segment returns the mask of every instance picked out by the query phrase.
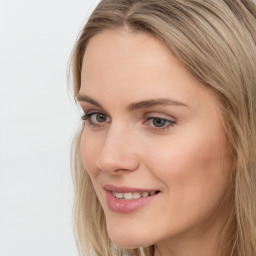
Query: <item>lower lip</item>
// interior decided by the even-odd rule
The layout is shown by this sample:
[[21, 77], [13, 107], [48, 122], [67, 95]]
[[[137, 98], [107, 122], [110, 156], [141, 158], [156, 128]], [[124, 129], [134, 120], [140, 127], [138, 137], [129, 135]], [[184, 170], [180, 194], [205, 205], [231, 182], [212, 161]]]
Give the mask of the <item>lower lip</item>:
[[131, 200], [120, 199], [116, 198], [110, 191], [106, 191], [107, 199], [107, 203], [110, 209], [115, 212], [122, 213], [131, 213], [137, 210], [138, 210], [152, 201], [157, 195], [157, 194], [150, 196], [146, 197], [142, 197], [138, 199], [129, 199]]

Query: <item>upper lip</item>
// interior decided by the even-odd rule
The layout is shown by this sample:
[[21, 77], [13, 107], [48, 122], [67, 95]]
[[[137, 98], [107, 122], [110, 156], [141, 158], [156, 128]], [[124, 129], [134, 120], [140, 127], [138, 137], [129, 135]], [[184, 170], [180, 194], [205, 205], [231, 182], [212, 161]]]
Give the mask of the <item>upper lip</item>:
[[136, 192], [141, 193], [145, 192], [160, 191], [156, 189], [137, 188], [133, 187], [121, 186], [117, 186], [109, 184], [107, 184], [103, 186], [104, 189], [108, 191], [120, 193], [134, 193]]

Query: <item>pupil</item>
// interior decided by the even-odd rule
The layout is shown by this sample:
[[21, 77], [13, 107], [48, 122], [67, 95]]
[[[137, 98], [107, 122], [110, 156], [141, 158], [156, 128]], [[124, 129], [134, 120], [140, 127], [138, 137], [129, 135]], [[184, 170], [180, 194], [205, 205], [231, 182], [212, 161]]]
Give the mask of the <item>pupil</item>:
[[166, 120], [158, 118], [157, 118], [153, 120], [153, 123], [155, 127], [161, 127], [165, 125], [166, 124]]
[[98, 122], [102, 122], [106, 121], [106, 116], [102, 114], [98, 114], [96, 117], [96, 118]]

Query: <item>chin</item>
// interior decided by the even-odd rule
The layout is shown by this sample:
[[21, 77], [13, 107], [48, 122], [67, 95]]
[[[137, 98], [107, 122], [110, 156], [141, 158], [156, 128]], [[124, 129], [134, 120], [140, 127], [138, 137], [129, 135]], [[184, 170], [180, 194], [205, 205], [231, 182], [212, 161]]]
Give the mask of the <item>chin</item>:
[[155, 243], [154, 242], [152, 238], [152, 236], [146, 235], [142, 232], [135, 228], [130, 229], [132, 228], [126, 229], [126, 228], [119, 225], [115, 225], [114, 227], [112, 226], [107, 226], [108, 234], [112, 242], [118, 246], [118, 247], [126, 249], [133, 249], [141, 247], [146, 247], [150, 246]]
[[111, 241], [116, 245], [121, 248], [128, 249], [133, 249], [141, 247], [147, 247], [153, 245], [142, 241], [134, 240], [136, 239], [126, 238], [127, 239], [117, 238], [113, 237], [113, 238], [110, 236]]

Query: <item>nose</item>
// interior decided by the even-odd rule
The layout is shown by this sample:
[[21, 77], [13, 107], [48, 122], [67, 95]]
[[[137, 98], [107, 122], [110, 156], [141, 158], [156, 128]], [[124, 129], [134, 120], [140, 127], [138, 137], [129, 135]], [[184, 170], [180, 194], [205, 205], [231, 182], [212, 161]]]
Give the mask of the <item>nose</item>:
[[120, 174], [124, 172], [128, 172], [135, 171], [139, 165], [139, 161], [138, 156], [136, 153], [138, 146], [136, 142], [136, 137], [133, 130], [120, 127], [116, 128], [110, 126], [107, 132], [96, 162], [98, 168], [102, 171], [107, 172], [112, 175], [116, 174]]

